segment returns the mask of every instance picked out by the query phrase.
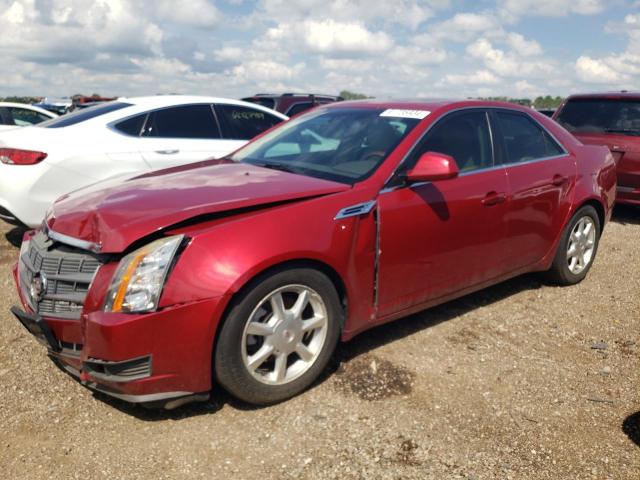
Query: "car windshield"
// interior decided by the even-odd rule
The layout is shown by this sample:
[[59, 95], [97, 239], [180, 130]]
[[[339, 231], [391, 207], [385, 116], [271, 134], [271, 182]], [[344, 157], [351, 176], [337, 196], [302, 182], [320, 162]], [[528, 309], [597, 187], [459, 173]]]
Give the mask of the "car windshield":
[[278, 169], [344, 183], [352, 184], [363, 180], [373, 173], [384, 160], [421, 120], [402, 115], [403, 111], [365, 108], [320, 108], [284, 124], [272, 132], [253, 142], [230, 157], [234, 161], [249, 163], [269, 168]]
[[93, 106], [85, 109], [81, 109], [54, 119], [38, 124], [37, 127], [52, 128], [59, 128], [74, 125], [99, 116], [115, 111], [131, 106], [131, 103], [117, 102], [114, 101]]
[[628, 135], [640, 135], [640, 100], [614, 99], [599, 98], [595, 99], [587, 98], [583, 99], [573, 99], [568, 101], [559, 114], [556, 120], [571, 132], [586, 133], [618, 133]]

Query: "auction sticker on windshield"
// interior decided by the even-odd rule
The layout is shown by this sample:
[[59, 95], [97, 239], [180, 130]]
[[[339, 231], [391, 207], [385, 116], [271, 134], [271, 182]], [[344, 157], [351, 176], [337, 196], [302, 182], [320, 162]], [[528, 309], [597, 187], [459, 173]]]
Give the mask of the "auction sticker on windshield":
[[407, 118], [417, 119], [421, 120], [427, 117], [431, 112], [424, 110], [418, 110], [396, 109], [388, 109], [383, 112], [379, 115], [382, 117]]

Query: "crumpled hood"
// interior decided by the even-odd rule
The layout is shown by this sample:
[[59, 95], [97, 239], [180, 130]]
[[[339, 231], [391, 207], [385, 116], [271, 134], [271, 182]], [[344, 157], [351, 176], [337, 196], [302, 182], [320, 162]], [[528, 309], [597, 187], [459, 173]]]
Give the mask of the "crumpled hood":
[[96, 245], [100, 252], [111, 253], [121, 252], [137, 240], [155, 232], [197, 216], [335, 193], [349, 189], [350, 185], [244, 164], [214, 160], [154, 172], [126, 180], [116, 179], [95, 184], [62, 197], [54, 205], [52, 214], [47, 218], [48, 228], [56, 233]]

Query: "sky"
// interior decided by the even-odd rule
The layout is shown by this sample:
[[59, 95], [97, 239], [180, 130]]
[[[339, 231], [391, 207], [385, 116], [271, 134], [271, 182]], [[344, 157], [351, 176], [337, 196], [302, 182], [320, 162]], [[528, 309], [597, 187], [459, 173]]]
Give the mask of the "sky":
[[68, 96], [76, 93], [127, 96], [179, 93], [237, 98], [261, 92], [306, 92], [336, 94], [346, 89], [380, 98], [505, 96], [527, 98], [548, 94], [562, 96], [576, 92], [627, 89], [640, 89], [640, 0], [631, 0], [235, 0], [0, 0], [0, 95]]

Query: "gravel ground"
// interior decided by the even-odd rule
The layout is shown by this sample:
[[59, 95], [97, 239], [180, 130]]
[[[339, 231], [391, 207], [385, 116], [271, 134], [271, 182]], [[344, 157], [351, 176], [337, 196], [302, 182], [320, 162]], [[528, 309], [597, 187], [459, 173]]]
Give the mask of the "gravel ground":
[[218, 392], [210, 402], [186, 407], [174, 412], [152, 412], [96, 396], [57, 369], [47, 358], [44, 351], [9, 314], [9, 307], [17, 302], [9, 269], [17, 254], [17, 232], [0, 225], [0, 407], [0, 467], [6, 479], [179, 479], [183, 478], [346, 479], [640, 479], [640, 210], [619, 207], [603, 238], [597, 260], [588, 278], [579, 286], [564, 288], [543, 285], [537, 275], [525, 276], [366, 333], [339, 348], [335, 365], [313, 389], [290, 401], [268, 408], [251, 409]]

